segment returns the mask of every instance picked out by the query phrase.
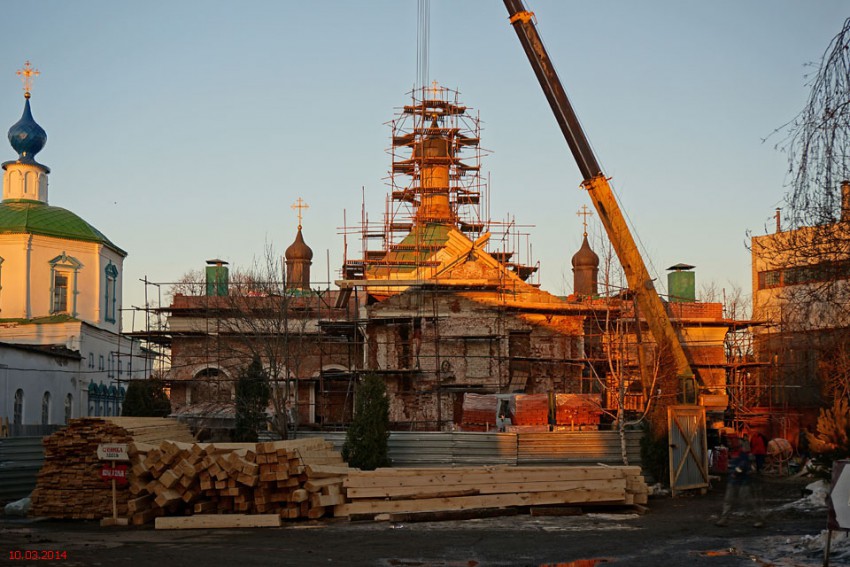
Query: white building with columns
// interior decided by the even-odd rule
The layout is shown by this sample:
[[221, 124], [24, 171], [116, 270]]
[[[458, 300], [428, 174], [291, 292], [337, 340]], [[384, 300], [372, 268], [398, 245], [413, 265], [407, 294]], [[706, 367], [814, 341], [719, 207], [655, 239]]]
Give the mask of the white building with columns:
[[[121, 335], [123, 261], [127, 254], [99, 231], [73, 212], [48, 204], [48, 168], [34, 159], [46, 142], [46, 133], [32, 118], [29, 91], [26, 87], [24, 111], [20, 120], [10, 128], [8, 137], [19, 158], [3, 163], [3, 192], [0, 204], [0, 419], [19, 425], [66, 423], [69, 418], [90, 415], [119, 415], [127, 380], [145, 377], [146, 370], [138, 343]], [[22, 73], [27, 78], [33, 73], [28, 64]]]

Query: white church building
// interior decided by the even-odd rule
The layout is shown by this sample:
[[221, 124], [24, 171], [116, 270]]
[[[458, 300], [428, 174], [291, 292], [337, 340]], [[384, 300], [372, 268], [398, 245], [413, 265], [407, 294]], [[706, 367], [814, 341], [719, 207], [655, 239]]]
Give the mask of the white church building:
[[27, 64], [20, 73], [25, 77], [25, 102], [22, 118], [9, 129], [8, 138], [19, 158], [3, 163], [3, 191], [0, 206], [0, 421], [16, 426], [62, 424], [74, 417], [89, 415], [118, 415], [128, 379], [145, 377], [145, 366], [139, 344], [121, 334], [123, 261], [127, 254], [99, 231], [73, 212], [48, 204], [48, 168], [34, 160], [47, 141], [46, 133], [33, 119], [30, 106], [29, 78], [37, 73]]

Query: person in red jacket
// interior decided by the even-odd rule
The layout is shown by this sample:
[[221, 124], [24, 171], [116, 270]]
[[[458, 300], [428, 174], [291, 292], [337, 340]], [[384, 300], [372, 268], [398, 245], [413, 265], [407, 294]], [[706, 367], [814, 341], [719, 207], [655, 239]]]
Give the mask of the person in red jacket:
[[766, 437], [759, 431], [755, 432], [750, 440], [750, 452], [753, 456], [755, 461], [756, 471], [757, 473], [761, 473], [764, 467], [767, 451], [767, 442]]

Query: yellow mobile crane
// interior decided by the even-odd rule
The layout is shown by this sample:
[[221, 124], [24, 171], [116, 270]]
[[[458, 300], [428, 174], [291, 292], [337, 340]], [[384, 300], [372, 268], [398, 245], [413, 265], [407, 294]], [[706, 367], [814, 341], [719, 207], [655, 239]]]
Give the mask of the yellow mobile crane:
[[661, 349], [668, 348], [674, 359], [677, 374], [682, 384], [682, 391], [686, 402], [696, 397], [693, 391], [694, 375], [680, 339], [669, 318], [625, 220], [607, 178], [602, 171], [578, 121], [536, 28], [533, 13], [526, 10], [522, 0], [503, 0], [510, 15], [510, 21], [517, 34], [583, 177], [582, 187], [586, 189], [598, 214], [625, 273], [629, 287], [635, 294], [638, 306], [655, 340]]

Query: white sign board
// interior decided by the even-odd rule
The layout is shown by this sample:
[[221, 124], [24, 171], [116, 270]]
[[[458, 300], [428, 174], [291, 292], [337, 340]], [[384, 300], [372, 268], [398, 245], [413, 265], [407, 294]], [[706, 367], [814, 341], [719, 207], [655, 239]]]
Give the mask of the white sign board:
[[97, 455], [99, 459], [113, 461], [129, 461], [128, 450], [128, 444], [99, 444], [97, 450]]

